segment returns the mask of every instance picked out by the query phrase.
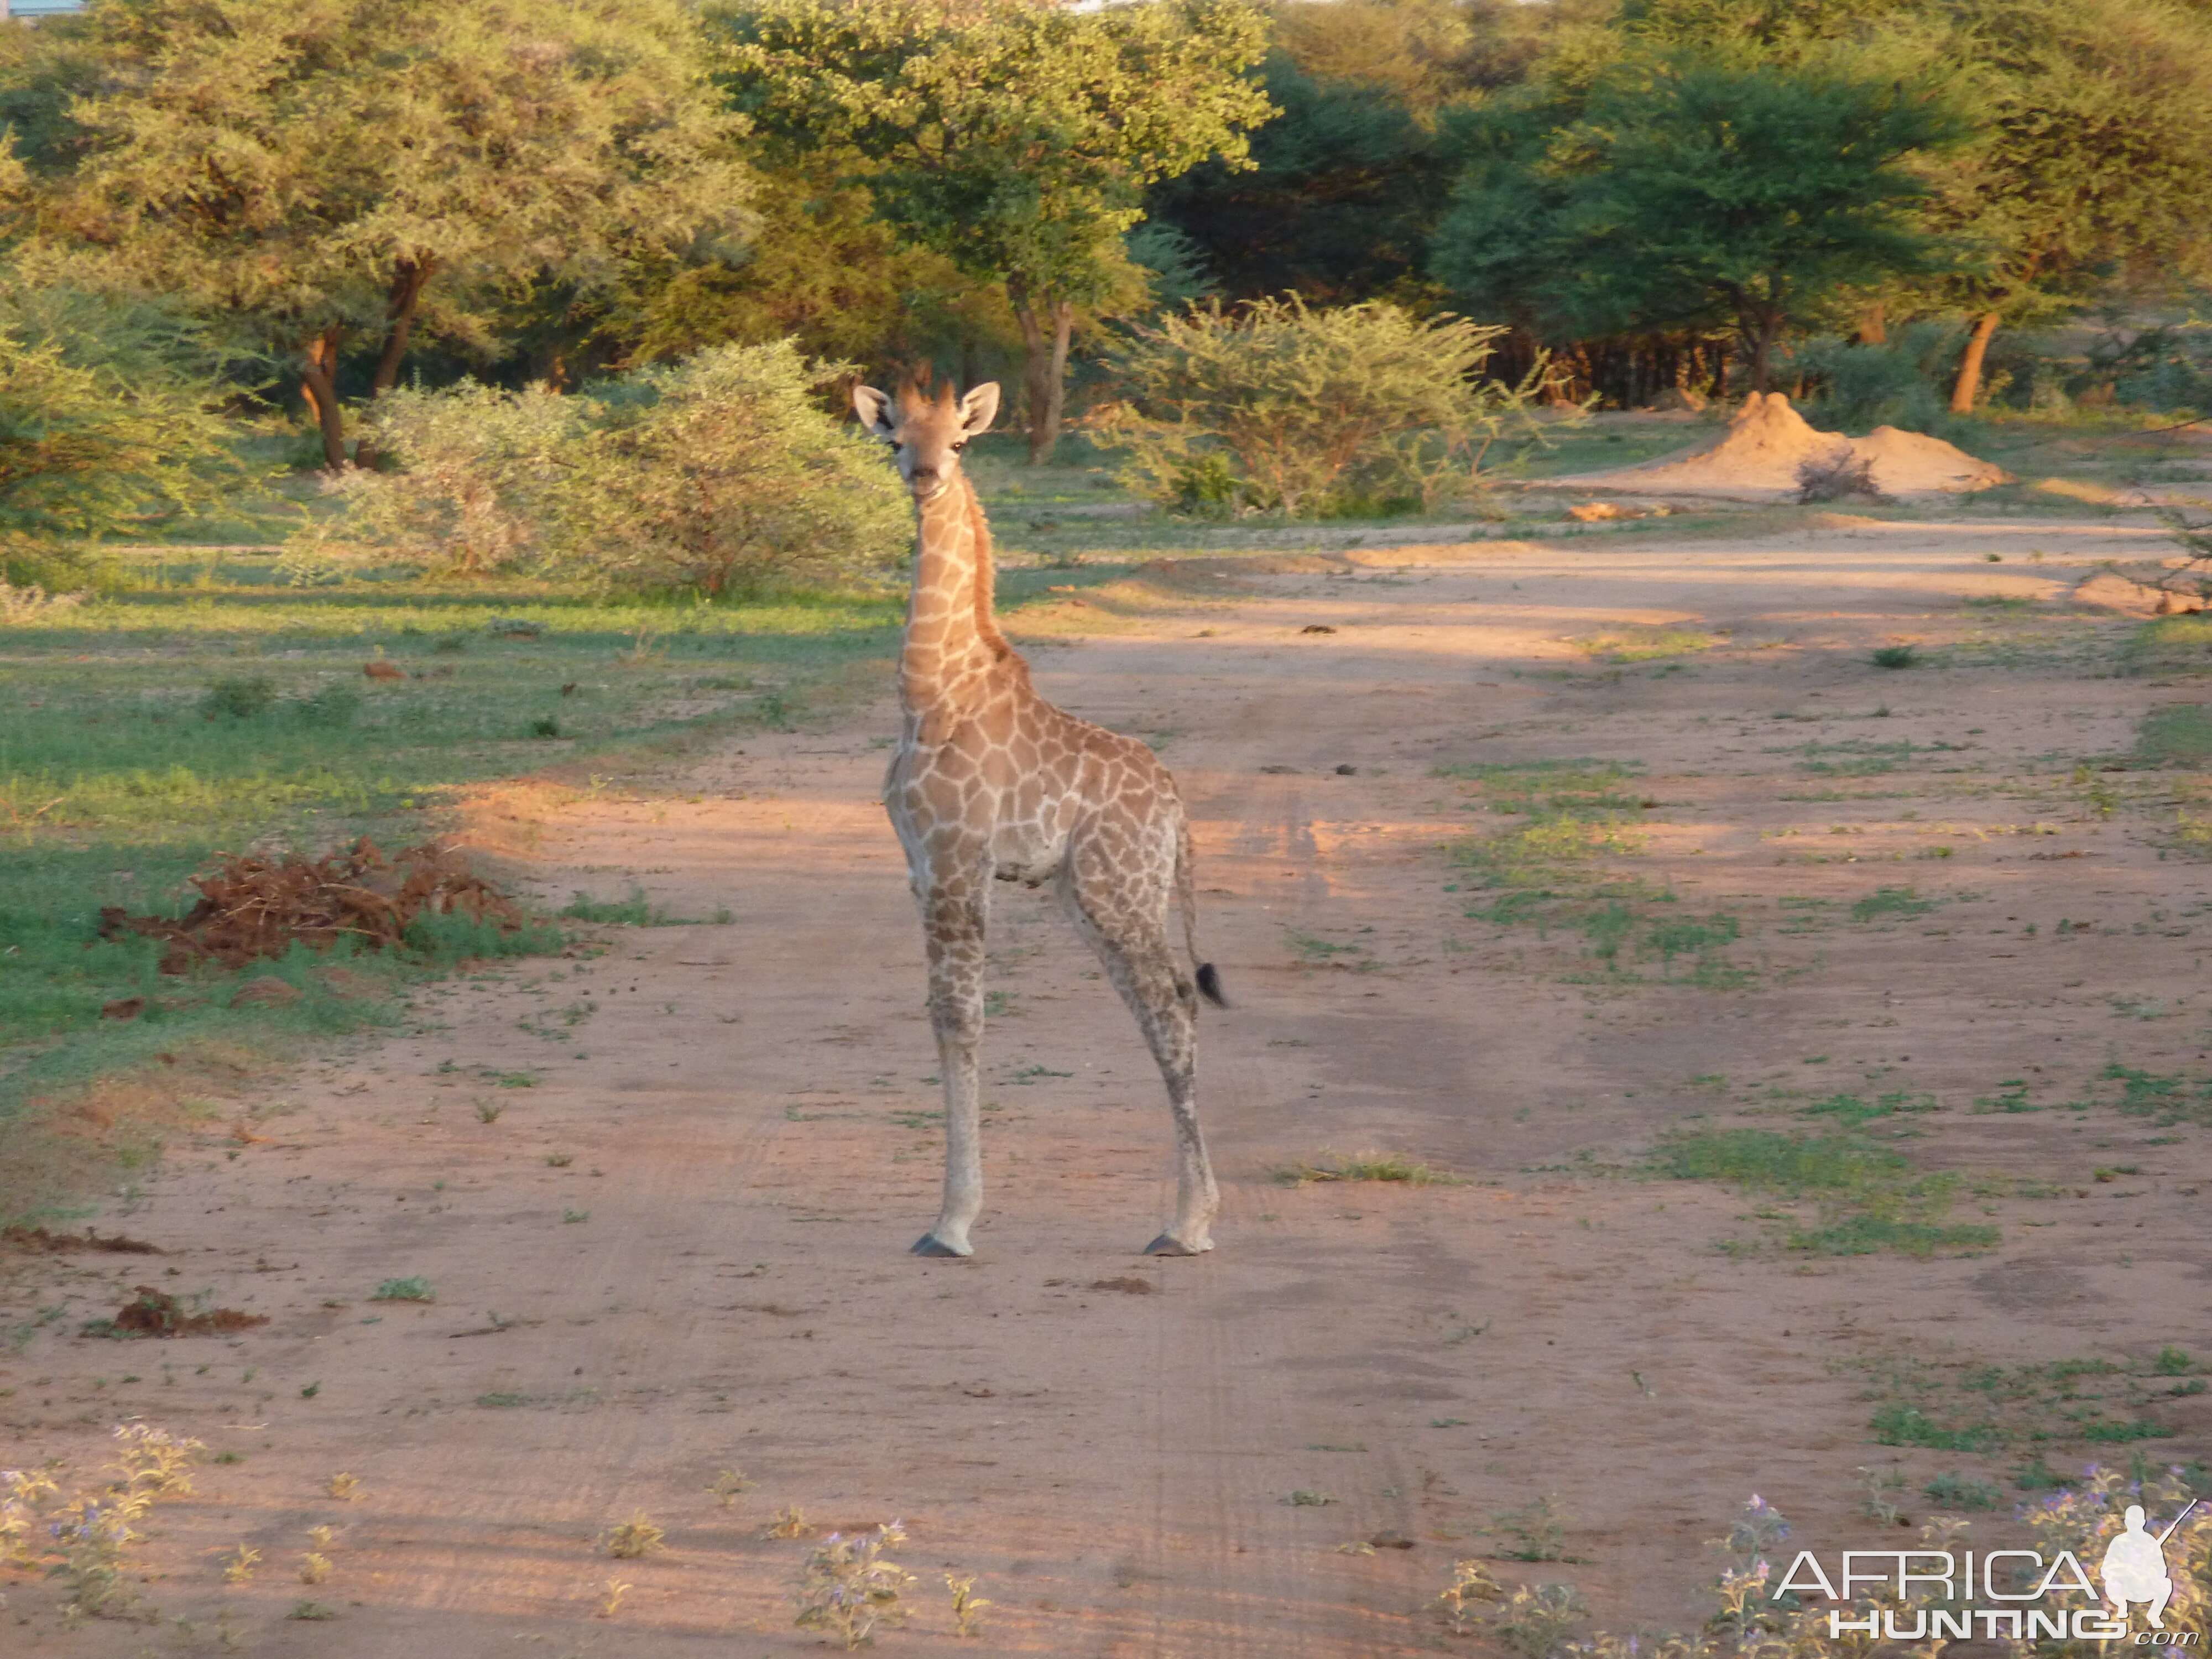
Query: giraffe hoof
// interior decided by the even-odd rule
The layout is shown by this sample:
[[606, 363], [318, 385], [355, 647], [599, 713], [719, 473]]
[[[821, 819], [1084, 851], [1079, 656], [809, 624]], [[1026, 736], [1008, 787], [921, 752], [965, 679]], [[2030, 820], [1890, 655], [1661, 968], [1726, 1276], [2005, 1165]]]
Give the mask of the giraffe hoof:
[[1214, 1245], [1209, 1237], [1195, 1244], [1186, 1243], [1170, 1233], [1164, 1233], [1146, 1247], [1145, 1254], [1156, 1256], [1193, 1256], [1212, 1250]]
[[952, 1258], [963, 1258], [973, 1255], [972, 1247], [965, 1246], [956, 1248], [941, 1241], [933, 1233], [923, 1235], [910, 1249], [910, 1253], [922, 1257]]

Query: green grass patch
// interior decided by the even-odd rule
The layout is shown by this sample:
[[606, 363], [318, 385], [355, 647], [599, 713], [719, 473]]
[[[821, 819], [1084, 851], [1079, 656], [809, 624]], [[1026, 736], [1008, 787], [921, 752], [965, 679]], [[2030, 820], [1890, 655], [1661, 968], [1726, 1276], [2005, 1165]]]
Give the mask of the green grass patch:
[[[2017, 1483], [2026, 1491], [2051, 1484], [2043, 1459], [2055, 1447], [2130, 1443], [2169, 1437], [2175, 1431], [2149, 1412], [2191, 1389], [2159, 1368], [2160, 1360], [2081, 1357], [2016, 1364], [1994, 1364], [1972, 1360], [1924, 1361], [1904, 1353], [1842, 1362], [1838, 1369], [1862, 1373], [1868, 1384], [1859, 1398], [1873, 1405], [1870, 1437], [1880, 1443], [1984, 1455], [2033, 1448], [2033, 1462]], [[1927, 1492], [1938, 1502], [1957, 1510], [1996, 1506], [1996, 1487], [1955, 1474], [1931, 1482]]]
[[1933, 1112], [1940, 1109], [1934, 1097], [1900, 1091], [1877, 1095], [1872, 1101], [1848, 1093], [1836, 1093], [1802, 1109], [1802, 1116], [1831, 1118], [1838, 1128], [1851, 1130], [1864, 1123], [1901, 1114]]
[[1784, 1249], [1838, 1256], [1891, 1251], [1924, 1257], [1944, 1250], [1977, 1250], [1996, 1245], [2000, 1235], [1992, 1225], [1947, 1223], [1942, 1215], [1964, 1182], [1956, 1174], [1920, 1174], [1905, 1157], [1858, 1133], [1804, 1134], [1763, 1129], [1698, 1129], [1676, 1134], [1653, 1149], [1649, 1167], [1658, 1175], [1677, 1179], [1711, 1181], [1753, 1193], [1814, 1203], [1815, 1218], [1770, 1211], [1761, 1218], [1777, 1224]]
[[1943, 1426], [1929, 1417], [1919, 1407], [1895, 1401], [1876, 1410], [1870, 1423], [1875, 1441], [1880, 1444], [1968, 1452], [1993, 1449], [2002, 1443], [2002, 1437], [1994, 1428], [1982, 1425], [1958, 1428]]
[[1571, 642], [1590, 657], [1616, 664], [1628, 664], [1684, 656], [1709, 649], [1717, 642], [1712, 635], [1700, 631], [1676, 627], [1626, 624], [1575, 639]]
[[1765, 751], [1778, 754], [1796, 753], [1799, 757], [1799, 770], [1818, 775], [1855, 777], [1887, 774], [1910, 763], [1916, 755], [1954, 750], [1957, 746], [1943, 743], [1920, 744], [1907, 741], [1880, 742], [1866, 739], [1851, 739], [1835, 743], [1808, 742], [1801, 745], [1784, 745]]
[[[698, 925], [696, 919], [675, 916], [651, 902], [642, 886], [633, 884], [626, 898], [617, 901], [594, 900], [582, 891], [574, 892], [571, 902], [556, 913], [558, 918], [596, 924], [642, 927], [668, 927]], [[732, 918], [726, 909], [713, 918], [718, 923], [726, 923]]]
[[[876, 685], [896, 650], [900, 611], [892, 594], [799, 595], [728, 605], [612, 600], [574, 588], [520, 580], [448, 586], [408, 580], [289, 586], [268, 558], [177, 550], [117, 562], [100, 596], [9, 629], [0, 691], [0, 936], [11, 949], [0, 960], [0, 1133], [22, 1117], [26, 1105], [200, 1041], [296, 1054], [303, 1042], [386, 1021], [407, 981], [469, 959], [562, 948], [554, 926], [505, 935], [459, 916], [425, 918], [408, 937], [408, 963], [331, 956], [255, 965], [301, 990], [298, 1002], [232, 1006], [234, 974], [160, 975], [151, 940], [100, 938], [100, 910], [178, 915], [199, 897], [189, 878], [250, 847], [319, 854], [365, 833], [387, 849], [411, 844], [453, 823], [472, 789], [526, 776], [580, 794], [648, 780], [714, 739], [790, 723]], [[390, 994], [336, 995], [319, 971], [339, 964]], [[135, 1018], [102, 1014], [136, 1000]]]
[[1999, 1508], [2006, 1499], [2002, 1488], [1990, 1482], [1971, 1480], [1954, 1471], [1938, 1476], [1923, 1487], [1923, 1494], [1942, 1509], [1957, 1511], [1990, 1510]]
[[1933, 910], [1941, 901], [1921, 898], [1911, 886], [1884, 886], [1869, 895], [1853, 902], [1850, 909], [1852, 921], [1863, 922], [1875, 921], [1886, 916], [1899, 917], [1923, 915]]
[[2002, 1236], [1996, 1226], [1981, 1224], [1939, 1224], [1872, 1213], [1850, 1213], [1809, 1227], [1790, 1227], [1786, 1240], [1789, 1248], [1824, 1255], [1853, 1255], [1893, 1251], [1917, 1257], [1930, 1256], [1941, 1251], [1978, 1251], [1996, 1247]]
[[1689, 1131], [1662, 1143], [1653, 1154], [1653, 1167], [1659, 1173], [1675, 1179], [1709, 1180], [1790, 1196], [1859, 1190], [1908, 1174], [1911, 1166], [1902, 1155], [1859, 1137], [1844, 1134], [1808, 1136], [1759, 1128]]
[[2137, 728], [2136, 754], [2143, 760], [2156, 765], [2201, 767], [2212, 763], [2212, 709], [2203, 704], [2189, 703], [2155, 708], [2143, 717]]
[[2182, 1073], [2163, 1074], [2124, 1066], [2116, 1060], [2109, 1062], [2092, 1084], [2089, 1097], [2074, 1105], [2106, 1105], [2128, 1115], [2150, 1118], [2160, 1128], [2185, 1123], [2212, 1127], [2212, 1079], [2191, 1078]]
[[1472, 876], [1453, 890], [1472, 887], [1482, 896], [1462, 905], [1465, 916], [1500, 925], [1534, 924], [1547, 938], [1554, 928], [1581, 933], [1598, 977], [1607, 981], [1642, 981], [1634, 964], [1656, 963], [1659, 981], [1735, 989], [1751, 976], [1724, 953], [1742, 934], [1739, 918], [1723, 912], [1696, 916], [1671, 909], [1678, 897], [1621, 870], [1613, 862], [1640, 852], [1642, 815], [1659, 804], [1628, 785], [1639, 769], [1631, 762], [1577, 758], [1504, 763], [1471, 763], [1438, 768], [1433, 775], [1464, 783], [1470, 810], [1519, 819], [1509, 828], [1452, 842], [1447, 851], [1454, 866]]
[[2138, 673], [2205, 672], [2212, 670], [2212, 616], [2185, 615], [2160, 618], [2143, 623], [2132, 635], [2123, 651], [2123, 659], [2130, 672]]
[[1276, 1168], [1273, 1176], [1280, 1184], [1297, 1188], [1317, 1182], [1376, 1182], [1416, 1186], [1468, 1184], [1464, 1178], [1401, 1154], [1366, 1152], [1347, 1155], [1333, 1152], [1324, 1152], [1314, 1159], [1296, 1161]]

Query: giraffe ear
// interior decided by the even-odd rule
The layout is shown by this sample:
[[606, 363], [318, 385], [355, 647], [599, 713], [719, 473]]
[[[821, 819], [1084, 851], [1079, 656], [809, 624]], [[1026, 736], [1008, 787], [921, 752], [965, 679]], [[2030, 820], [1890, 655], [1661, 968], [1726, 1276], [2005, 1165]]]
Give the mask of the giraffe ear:
[[862, 426], [875, 436], [889, 439], [894, 428], [889, 417], [892, 400], [887, 393], [871, 386], [859, 386], [854, 387], [852, 395], [853, 406]]
[[997, 382], [988, 382], [971, 390], [959, 405], [963, 433], [971, 437], [980, 434], [990, 427], [998, 412], [1001, 389]]

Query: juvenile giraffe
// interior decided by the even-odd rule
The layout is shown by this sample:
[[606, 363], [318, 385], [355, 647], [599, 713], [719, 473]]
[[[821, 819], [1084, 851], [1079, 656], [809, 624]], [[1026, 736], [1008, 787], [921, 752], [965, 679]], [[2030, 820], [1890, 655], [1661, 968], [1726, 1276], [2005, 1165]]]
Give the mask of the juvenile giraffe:
[[1173, 778], [1144, 744], [1058, 710], [1034, 690], [1027, 665], [995, 628], [989, 533], [981, 503], [960, 466], [960, 450], [994, 421], [1000, 391], [991, 382], [957, 400], [950, 385], [935, 398], [908, 384], [896, 399], [870, 386], [856, 388], [853, 402], [862, 425], [892, 445], [898, 469], [917, 506], [920, 543], [900, 663], [902, 731], [886, 778], [885, 804], [905, 851], [925, 929], [931, 1010], [946, 1098], [947, 1170], [940, 1217], [912, 1250], [933, 1257], [972, 1255], [969, 1230], [982, 1207], [978, 1055], [984, 1020], [985, 940], [991, 879], [1049, 884], [1138, 1021], [1164, 1078], [1176, 1131], [1179, 1187], [1175, 1220], [1146, 1251], [1180, 1256], [1207, 1251], [1218, 1198], [1194, 1109], [1194, 1043], [1197, 993], [1223, 1001], [1211, 963], [1186, 975], [1169, 944], [1170, 912], [1181, 902], [1186, 945], [1195, 963], [1194, 887], [1188, 831]]

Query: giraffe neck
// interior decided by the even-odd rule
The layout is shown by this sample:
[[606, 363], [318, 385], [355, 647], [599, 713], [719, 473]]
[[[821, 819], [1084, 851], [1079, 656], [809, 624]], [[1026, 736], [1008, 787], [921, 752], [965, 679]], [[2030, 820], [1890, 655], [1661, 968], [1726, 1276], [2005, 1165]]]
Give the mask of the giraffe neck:
[[965, 476], [957, 474], [946, 489], [919, 507], [919, 546], [901, 660], [901, 694], [906, 708], [916, 711], [955, 697], [1010, 650], [996, 628], [993, 607], [994, 573], [988, 529], [980, 501]]

